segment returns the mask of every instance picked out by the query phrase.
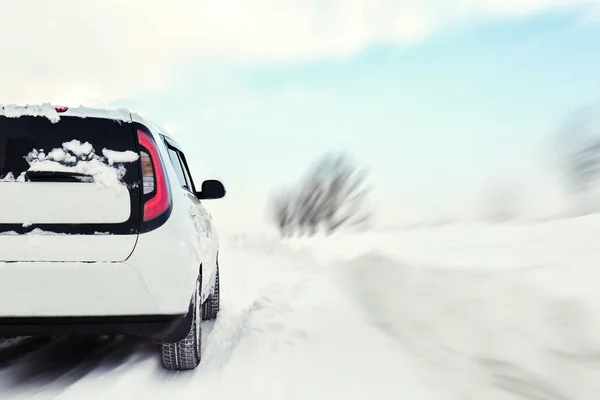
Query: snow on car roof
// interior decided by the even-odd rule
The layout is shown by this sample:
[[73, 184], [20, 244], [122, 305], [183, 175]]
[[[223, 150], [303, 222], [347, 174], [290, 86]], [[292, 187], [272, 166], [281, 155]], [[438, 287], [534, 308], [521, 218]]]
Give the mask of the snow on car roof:
[[58, 122], [61, 116], [72, 116], [84, 118], [88, 117], [93, 118], [103, 118], [125, 122], [132, 122], [132, 117], [130, 111], [126, 109], [111, 109], [89, 108], [81, 106], [75, 108], [53, 105], [49, 103], [35, 105], [20, 105], [8, 104], [0, 105], [0, 116], [5, 116], [11, 118], [17, 118], [23, 116], [28, 116], [45, 117], [54, 123]]

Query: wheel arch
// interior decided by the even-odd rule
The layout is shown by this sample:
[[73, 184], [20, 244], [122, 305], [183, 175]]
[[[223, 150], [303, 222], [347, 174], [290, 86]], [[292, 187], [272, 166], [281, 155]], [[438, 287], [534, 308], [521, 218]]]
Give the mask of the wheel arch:
[[[186, 316], [184, 318], [175, 329], [163, 338], [160, 340], [167, 343], [174, 343], [184, 339], [190, 331], [193, 320], [193, 300], [195, 293], [193, 293], [190, 302]], [[202, 280], [202, 264], [200, 264], [199, 269], [198, 275], [198, 279], [201, 284]], [[202, 292], [201, 295], [202, 298]]]

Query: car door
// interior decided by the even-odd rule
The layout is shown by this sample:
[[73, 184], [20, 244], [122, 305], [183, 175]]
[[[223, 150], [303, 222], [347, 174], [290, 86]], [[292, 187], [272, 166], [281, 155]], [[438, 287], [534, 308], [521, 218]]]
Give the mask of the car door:
[[202, 293], [203, 301], [208, 293], [215, 275], [216, 267], [216, 252], [214, 248], [213, 237], [213, 228], [210, 215], [195, 194], [196, 189], [187, 164], [184, 153], [181, 150], [170, 138], [164, 137], [170, 159], [175, 169], [182, 190], [189, 201], [189, 216], [193, 219], [198, 241], [199, 257], [202, 261]]
[[[216, 275], [217, 242], [216, 238], [216, 234], [212, 220], [212, 216], [204, 206], [202, 202], [194, 194], [195, 205], [203, 224], [203, 234], [201, 238], [206, 244], [205, 250], [206, 257], [204, 258], [203, 271], [203, 283], [204, 293], [208, 293], [208, 289], [210, 289]], [[195, 188], [189, 167], [184, 152], [178, 152], [183, 169], [187, 181], [191, 182], [193, 193], [196, 193], [197, 189]]]

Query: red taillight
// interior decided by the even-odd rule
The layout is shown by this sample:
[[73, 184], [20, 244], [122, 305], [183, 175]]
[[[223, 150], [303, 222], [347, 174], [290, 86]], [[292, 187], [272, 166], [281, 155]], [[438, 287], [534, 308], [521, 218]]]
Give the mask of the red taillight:
[[138, 130], [138, 140], [140, 144], [147, 152], [142, 151], [140, 155], [142, 164], [142, 177], [143, 193], [147, 194], [155, 191], [154, 195], [144, 203], [143, 214], [143, 221], [146, 222], [155, 219], [167, 211], [170, 205], [170, 198], [164, 169], [157, 149], [153, 140], [149, 134], [141, 130]]

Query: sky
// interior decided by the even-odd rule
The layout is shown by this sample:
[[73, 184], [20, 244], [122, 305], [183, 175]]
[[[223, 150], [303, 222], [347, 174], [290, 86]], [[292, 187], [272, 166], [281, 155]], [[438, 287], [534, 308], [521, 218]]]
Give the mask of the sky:
[[264, 224], [269, 197], [282, 188], [292, 186], [320, 155], [331, 150], [346, 151], [369, 170], [373, 189], [371, 203], [377, 209], [379, 223], [394, 225], [426, 218], [462, 217], [484, 212], [486, 196], [498, 186], [510, 187], [521, 193], [528, 208], [551, 213], [560, 202], [552, 138], [576, 109], [600, 101], [600, 0], [319, 0], [223, 0], [218, 2], [183, 0], [161, 2], [102, 0], [25, 0], [18, 2], [0, 1], [0, 33], [4, 39], [0, 44], [0, 103], [47, 103], [130, 108], [159, 123], [186, 149], [195, 180], [221, 178], [228, 190], [227, 198], [208, 206], [222, 224], [238, 227]]

